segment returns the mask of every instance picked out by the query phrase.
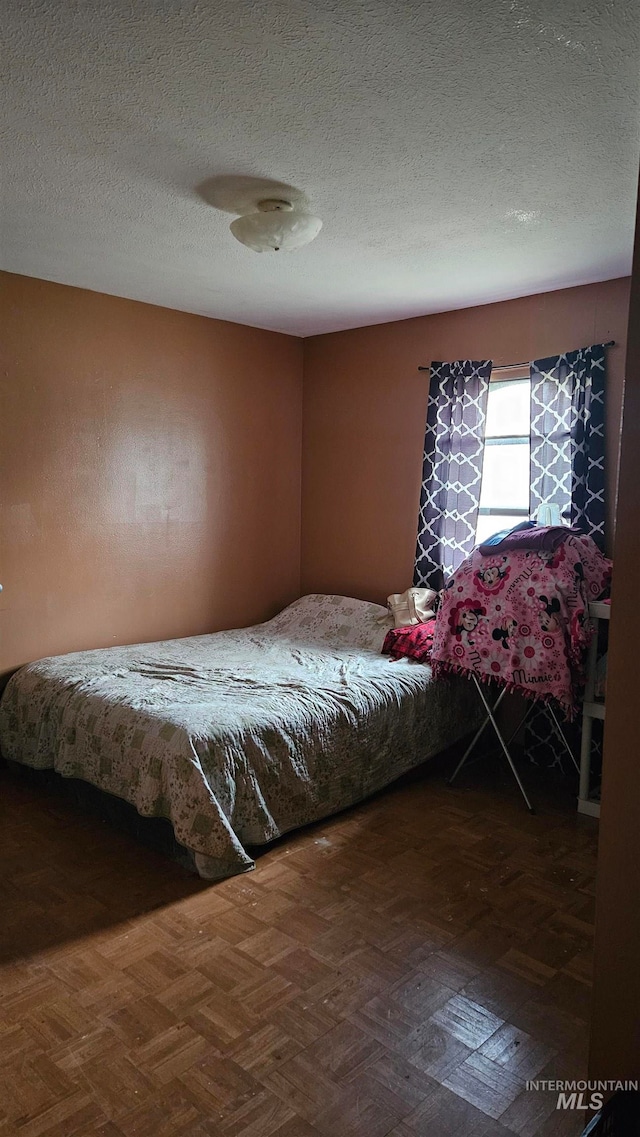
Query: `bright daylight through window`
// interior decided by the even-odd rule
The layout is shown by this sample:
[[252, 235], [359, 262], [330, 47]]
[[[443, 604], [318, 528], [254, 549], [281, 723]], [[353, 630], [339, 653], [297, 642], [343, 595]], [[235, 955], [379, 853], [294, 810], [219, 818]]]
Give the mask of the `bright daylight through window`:
[[529, 518], [530, 476], [530, 378], [517, 378], [490, 382], [489, 387], [481, 490], [476, 538], [478, 544], [498, 531], [512, 527]]

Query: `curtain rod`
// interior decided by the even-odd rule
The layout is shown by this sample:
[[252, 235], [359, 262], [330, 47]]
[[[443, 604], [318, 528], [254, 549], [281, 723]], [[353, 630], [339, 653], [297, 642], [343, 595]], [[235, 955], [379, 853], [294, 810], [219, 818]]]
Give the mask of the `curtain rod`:
[[[523, 361], [523, 362], [500, 365], [492, 367], [492, 373], [497, 371], [510, 370], [523, 367], [529, 367], [531, 361]], [[418, 371], [423, 372], [430, 371], [430, 365], [428, 366], [418, 366]], [[614, 339], [603, 344], [606, 348], [614, 346], [616, 342]]]

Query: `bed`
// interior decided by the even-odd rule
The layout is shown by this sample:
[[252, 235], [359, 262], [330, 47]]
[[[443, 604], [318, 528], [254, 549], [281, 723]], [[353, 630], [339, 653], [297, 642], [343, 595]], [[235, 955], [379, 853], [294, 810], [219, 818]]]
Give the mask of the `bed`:
[[11, 677], [0, 703], [0, 751], [8, 761], [84, 781], [131, 804], [142, 817], [167, 817], [180, 845], [190, 852], [195, 870], [206, 880], [219, 879], [255, 867], [247, 848], [263, 845], [286, 832], [332, 814], [368, 796], [454, 742], [480, 722], [472, 685], [458, 678], [435, 682], [428, 667], [381, 656], [381, 646], [390, 624], [383, 607], [347, 597], [311, 595], [296, 601], [269, 622], [247, 628], [161, 642], [103, 649], [52, 657], [24, 666]]

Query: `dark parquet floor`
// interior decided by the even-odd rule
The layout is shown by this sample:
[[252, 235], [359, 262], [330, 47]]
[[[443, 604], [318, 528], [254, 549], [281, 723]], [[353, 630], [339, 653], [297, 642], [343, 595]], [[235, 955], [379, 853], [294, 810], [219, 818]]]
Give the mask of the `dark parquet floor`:
[[2, 866], [0, 877], [0, 1136], [5, 1137], [443, 1137], [575, 1137], [586, 1118], [556, 1108], [556, 1094], [525, 1090], [526, 1079], [585, 1076], [587, 1050], [597, 822], [576, 815], [574, 801], [557, 775], [525, 773], [540, 813], [529, 816], [509, 775], [488, 759], [464, 772], [456, 788], [447, 788], [440, 760], [355, 809], [281, 840], [258, 858], [255, 872], [208, 886], [174, 863], [8, 771], [0, 770]]

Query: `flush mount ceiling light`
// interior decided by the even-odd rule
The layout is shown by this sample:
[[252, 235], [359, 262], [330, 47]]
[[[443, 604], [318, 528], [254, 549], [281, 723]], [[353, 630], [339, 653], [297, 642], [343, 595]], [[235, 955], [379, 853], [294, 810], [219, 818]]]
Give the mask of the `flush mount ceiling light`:
[[257, 202], [257, 208], [238, 217], [231, 223], [230, 230], [238, 241], [257, 252], [280, 251], [290, 251], [303, 247], [316, 237], [322, 227], [322, 220], [286, 199], [267, 198]]

